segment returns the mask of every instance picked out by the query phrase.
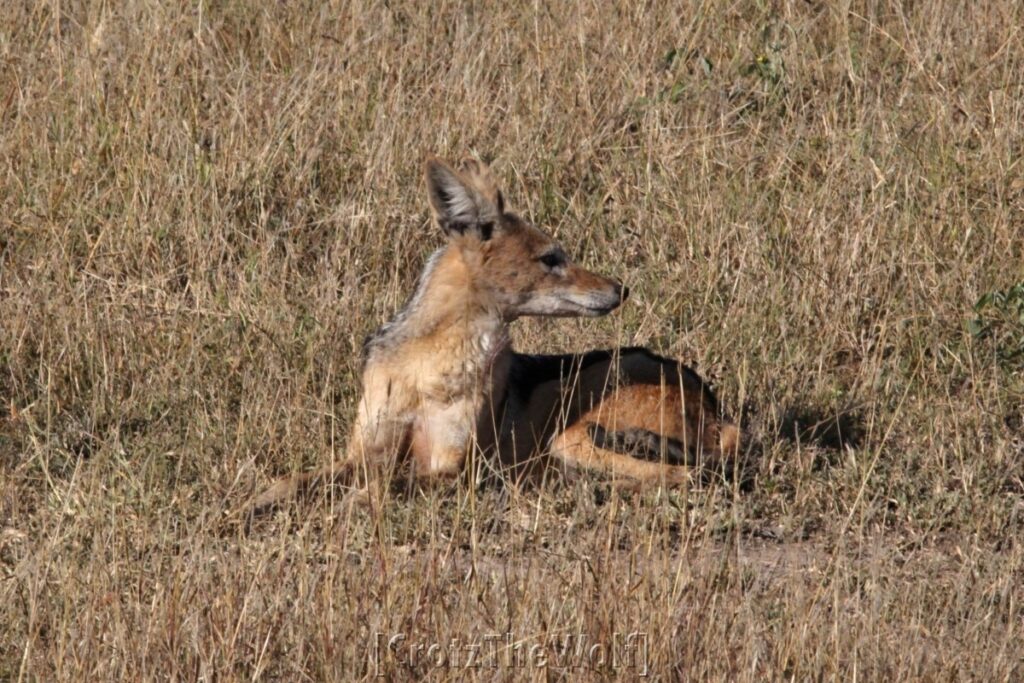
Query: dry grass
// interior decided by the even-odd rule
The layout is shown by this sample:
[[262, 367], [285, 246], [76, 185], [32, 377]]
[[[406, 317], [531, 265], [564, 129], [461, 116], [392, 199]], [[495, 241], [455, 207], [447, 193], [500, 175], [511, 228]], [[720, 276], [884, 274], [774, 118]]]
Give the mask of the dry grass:
[[[405, 633], [409, 642], [477, 641], [506, 632], [527, 646], [585, 634], [595, 643], [642, 631], [650, 672], [701, 678], [1015, 679], [1024, 676], [1023, 372], [1013, 346], [1024, 321], [1003, 303], [1000, 333], [971, 335], [964, 324], [980, 295], [1024, 281], [1024, 8], [1012, 0], [972, 3], [763, 3], [690, 6], [584, 3], [555, 10], [529, 3], [316, 3], [7, 3], [0, 28], [0, 680], [343, 679], [377, 674], [375, 634]], [[514, 494], [465, 486], [391, 500], [369, 511], [346, 511], [339, 493], [285, 511], [247, 531], [229, 513], [274, 476], [328, 461], [344, 441], [353, 402], [360, 341], [399, 306], [438, 236], [429, 226], [420, 169], [427, 153], [492, 155], [511, 204], [553, 232], [590, 267], [624, 277], [635, 293], [621, 313], [599, 322], [525, 322], [516, 329], [520, 349], [545, 350], [643, 343], [698, 365], [746, 427], [750, 464], [744, 483], [711, 483], [665, 496], [610, 494], [602, 483], [584, 481]], [[381, 656], [380, 673], [460, 678], [467, 671]], [[482, 679], [530, 677], [546, 671], [502, 662], [473, 671]], [[619, 664], [547, 671], [550, 677], [631, 675]]]

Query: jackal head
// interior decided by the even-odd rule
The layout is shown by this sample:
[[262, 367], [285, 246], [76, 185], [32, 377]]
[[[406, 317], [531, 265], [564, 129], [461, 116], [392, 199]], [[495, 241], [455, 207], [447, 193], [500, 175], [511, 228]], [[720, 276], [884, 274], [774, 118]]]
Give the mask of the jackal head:
[[437, 159], [430, 159], [426, 165], [426, 177], [430, 202], [436, 219], [452, 246], [460, 251], [469, 273], [471, 285], [488, 304], [497, 308], [504, 319], [510, 321], [521, 316], [602, 316], [614, 310], [628, 296], [628, 289], [618, 282], [587, 270], [577, 265], [554, 239], [519, 216], [506, 210], [502, 194], [495, 184], [489, 168], [481, 162], [470, 159], [463, 161], [458, 170]]

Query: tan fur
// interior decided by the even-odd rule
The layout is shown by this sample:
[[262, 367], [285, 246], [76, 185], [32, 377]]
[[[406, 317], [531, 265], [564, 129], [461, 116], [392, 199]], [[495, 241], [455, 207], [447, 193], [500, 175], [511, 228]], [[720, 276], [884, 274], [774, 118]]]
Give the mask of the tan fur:
[[[639, 349], [561, 356], [529, 356], [515, 353], [510, 346], [506, 327], [519, 316], [594, 316], [608, 314], [629, 294], [618, 282], [578, 267], [551, 237], [508, 211], [487, 165], [466, 159], [457, 170], [434, 158], [426, 164], [428, 195], [437, 221], [449, 242], [432, 257], [409, 304], [367, 342], [361, 397], [344, 458], [321, 470], [283, 479], [252, 501], [252, 509], [264, 509], [319, 482], [393, 467], [408, 462], [417, 478], [447, 478], [457, 475], [473, 445], [511, 469], [517, 477], [540, 473], [550, 464], [597, 471], [636, 482], [672, 485], [688, 481], [690, 467], [665, 460], [668, 449], [717, 456], [738, 451], [738, 428], [720, 418], [714, 396], [694, 373], [678, 363]], [[616, 450], [619, 444], [655, 444], [638, 454]]]

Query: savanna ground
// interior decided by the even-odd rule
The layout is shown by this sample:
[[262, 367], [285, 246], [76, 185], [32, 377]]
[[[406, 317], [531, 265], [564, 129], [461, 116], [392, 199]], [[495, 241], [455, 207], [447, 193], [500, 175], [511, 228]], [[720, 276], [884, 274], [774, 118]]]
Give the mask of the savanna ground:
[[[0, 32], [0, 680], [217, 679], [314, 680], [421, 675], [490, 678], [635, 676], [641, 663], [599, 651], [569, 661], [523, 662], [522, 648], [601, 643], [608, 649], [639, 633], [648, 672], [665, 678], [1018, 679], [1024, 676], [1024, 397], [1024, 162], [1024, 7], [1018, 2], [756, 2], [731, 4], [351, 2], [321, 3], [5, 3]], [[338, 489], [245, 527], [235, 511], [272, 478], [327, 462], [343, 445], [356, 396], [360, 341], [400, 306], [439, 236], [429, 220], [420, 168], [430, 153], [492, 157], [510, 205], [554, 233], [588, 267], [624, 278], [635, 293], [624, 308], [606, 320], [520, 322], [515, 337], [520, 350], [549, 351], [640, 344], [682, 358], [710, 378], [746, 433], [743, 470], [667, 493], [628, 494], [587, 478], [520, 491], [466, 484], [394, 498], [376, 509], [347, 508]], [[414, 644], [492, 643], [499, 655], [475, 670], [446, 655], [418, 656]]]

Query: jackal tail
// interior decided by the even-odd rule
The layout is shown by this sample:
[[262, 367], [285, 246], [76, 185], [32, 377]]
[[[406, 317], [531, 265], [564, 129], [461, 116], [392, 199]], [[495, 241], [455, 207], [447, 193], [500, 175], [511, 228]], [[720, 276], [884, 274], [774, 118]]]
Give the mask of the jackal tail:
[[250, 515], [257, 515], [271, 510], [289, 501], [311, 493], [320, 486], [326, 484], [331, 485], [338, 482], [342, 478], [349, 478], [354, 474], [356, 462], [349, 459], [342, 459], [313, 472], [303, 473], [281, 478], [270, 487], [251, 501], [245, 508]]

